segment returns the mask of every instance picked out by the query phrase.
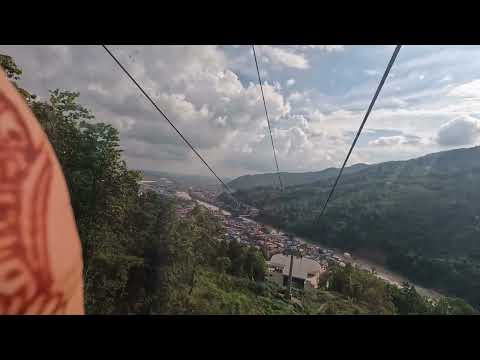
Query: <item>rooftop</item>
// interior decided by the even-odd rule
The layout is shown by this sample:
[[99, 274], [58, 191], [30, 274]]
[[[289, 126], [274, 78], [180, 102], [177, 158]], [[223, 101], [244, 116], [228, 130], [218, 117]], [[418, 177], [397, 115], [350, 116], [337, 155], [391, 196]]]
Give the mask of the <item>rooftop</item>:
[[[307, 279], [309, 274], [320, 272], [322, 272], [322, 267], [318, 262], [311, 259], [304, 258], [294, 257], [292, 272], [292, 277], [303, 279]], [[272, 256], [271, 261], [270, 259], [269, 264], [273, 266], [283, 267], [283, 275], [288, 276], [289, 274], [290, 261], [290, 257], [282, 254], [277, 254]]]

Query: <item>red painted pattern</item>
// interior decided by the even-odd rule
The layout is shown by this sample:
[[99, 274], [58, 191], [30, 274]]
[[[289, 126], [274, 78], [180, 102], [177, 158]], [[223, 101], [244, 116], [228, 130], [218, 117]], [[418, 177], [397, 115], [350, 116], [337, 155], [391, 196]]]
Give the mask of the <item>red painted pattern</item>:
[[[12, 103], [4, 94], [0, 93], [0, 314], [64, 314], [66, 303], [64, 293], [54, 289], [54, 281], [49, 260], [47, 228], [48, 200], [53, 171], [52, 162], [43, 143], [35, 146], [25, 121]], [[25, 186], [27, 179], [29, 186]]]

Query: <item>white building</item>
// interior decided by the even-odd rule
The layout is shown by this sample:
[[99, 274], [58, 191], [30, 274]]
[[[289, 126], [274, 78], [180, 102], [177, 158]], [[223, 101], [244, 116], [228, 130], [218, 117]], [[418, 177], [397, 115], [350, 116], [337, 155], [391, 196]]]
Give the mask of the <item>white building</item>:
[[[319, 283], [320, 277], [327, 269], [327, 265], [322, 265], [316, 261], [303, 257], [294, 257], [292, 271], [292, 286], [298, 287], [302, 289], [317, 288]], [[288, 278], [289, 274], [291, 257], [281, 254], [277, 254], [272, 256], [271, 260], [268, 263], [268, 278], [273, 281], [282, 286], [286, 286], [288, 283]]]

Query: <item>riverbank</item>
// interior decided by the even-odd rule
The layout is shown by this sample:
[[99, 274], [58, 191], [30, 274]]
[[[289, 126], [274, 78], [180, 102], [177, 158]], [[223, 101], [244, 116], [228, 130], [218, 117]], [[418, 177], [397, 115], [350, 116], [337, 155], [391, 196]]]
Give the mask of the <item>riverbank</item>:
[[[407, 282], [414, 286], [420, 295], [435, 299], [442, 297], [443, 295], [433, 289], [429, 289], [418, 285], [412, 282], [405, 277], [386, 268], [384, 266], [362, 257], [358, 257], [354, 252], [349, 254], [351, 256], [345, 256], [344, 253], [350, 250], [344, 249], [332, 248], [307, 239], [294, 236], [295, 239], [304, 243], [316, 246], [323, 250], [331, 251], [332, 255], [338, 257], [343, 263], [350, 263], [364, 270], [370, 271], [374, 268], [376, 276], [389, 283], [401, 288], [403, 283]], [[281, 232], [281, 230], [270, 225], [256, 221], [259, 223], [276, 232]]]
[[[404, 282], [412, 284], [420, 295], [436, 299], [443, 296], [435, 290], [422, 287], [410, 281], [405, 277], [386, 268], [382, 265], [366, 258], [353, 253], [349, 256], [345, 256], [345, 252], [350, 250], [346, 249], [331, 248], [307, 239], [294, 236], [294, 239], [299, 242], [308, 245], [317, 247], [321, 250], [326, 250], [331, 252], [331, 256], [337, 258], [344, 263], [350, 263], [361, 269], [369, 271], [375, 270], [376, 276], [389, 283], [398, 287], [401, 287]], [[199, 204], [213, 211], [222, 211], [222, 214], [226, 216], [230, 216], [230, 213], [212, 204], [197, 199], [193, 199], [187, 192], [176, 191], [176, 196], [183, 199], [188, 200], [195, 201]], [[278, 233], [282, 233], [283, 231], [269, 224], [264, 223], [256, 219], [244, 219], [265, 227], [274, 232]]]
[[182, 199], [194, 201], [210, 210], [215, 211], [221, 211], [223, 215], [230, 216], [231, 216], [231, 213], [216, 206], [212, 204], [202, 201], [203, 200], [194, 199], [186, 192], [180, 191], [176, 191], [176, 196]]

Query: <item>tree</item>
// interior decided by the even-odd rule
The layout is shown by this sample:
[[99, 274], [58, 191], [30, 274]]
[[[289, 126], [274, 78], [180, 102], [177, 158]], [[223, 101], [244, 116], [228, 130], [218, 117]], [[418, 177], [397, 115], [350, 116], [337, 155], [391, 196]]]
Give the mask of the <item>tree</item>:
[[231, 267], [231, 260], [227, 257], [223, 256], [225, 257], [222, 257], [218, 258], [217, 263], [218, 263], [217, 267], [218, 271], [222, 274], [226, 273]]
[[244, 260], [244, 270], [247, 277], [252, 280], [257, 281], [263, 281], [266, 272], [265, 265], [265, 261], [261, 252], [253, 247], [249, 247], [246, 253]]
[[458, 298], [442, 297], [438, 301], [434, 306], [433, 312], [436, 314], [445, 315], [470, 315], [479, 314], [476, 310], [464, 301]]
[[[30, 106], [46, 133], [57, 155], [66, 179], [81, 241], [84, 258], [84, 267], [86, 306], [88, 312], [99, 313], [124, 312], [129, 306], [127, 299], [133, 299], [127, 288], [141, 290], [132, 284], [141, 282], [140, 275], [144, 270], [143, 254], [136, 245], [137, 230], [131, 222], [133, 214], [136, 210], [139, 202], [139, 187], [140, 173], [128, 169], [121, 157], [118, 131], [109, 124], [94, 121], [92, 113], [78, 103], [79, 93], [67, 91], [55, 90], [51, 92], [48, 101], [31, 100]], [[131, 280], [132, 275], [137, 278], [136, 282]]]
[[22, 88], [18, 86], [17, 82], [20, 78], [22, 71], [15, 62], [12, 57], [4, 54], [0, 54], [0, 65], [5, 71], [7, 77], [17, 89], [22, 96], [28, 101], [32, 99], [36, 98], [36, 96], [31, 94]]
[[244, 255], [245, 257], [244, 249], [241, 244], [237, 241], [234, 240], [229, 242], [228, 252], [228, 256], [232, 263], [231, 269], [232, 275], [239, 276], [243, 276], [244, 272]]
[[4, 70], [8, 78], [12, 80], [19, 80], [22, 73], [22, 70], [17, 66], [12, 57], [4, 54], [0, 54], [0, 65]]

